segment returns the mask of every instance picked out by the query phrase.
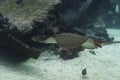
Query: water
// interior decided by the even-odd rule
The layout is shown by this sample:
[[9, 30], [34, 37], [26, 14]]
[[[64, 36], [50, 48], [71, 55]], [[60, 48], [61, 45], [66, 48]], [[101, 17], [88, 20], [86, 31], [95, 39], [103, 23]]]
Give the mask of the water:
[[[102, 48], [92, 49], [93, 52], [94, 50], [95, 55], [94, 55], [90, 53], [91, 49], [85, 49], [83, 50], [78, 52], [78, 57], [75, 57], [71, 59], [65, 60], [61, 59], [59, 54], [61, 49], [60, 47], [55, 45], [54, 44], [55, 48], [51, 45], [52, 46], [48, 47], [50, 45], [43, 45], [45, 46], [40, 45], [41, 53], [41, 55], [37, 58], [39, 59], [28, 58], [21, 54], [19, 54], [13, 50], [7, 48], [3, 48], [3, 46], [0, 47], [0, 80], [120, 80], [120, 43], [115, 43], [117, 44], [113, 44], [102, 46]], [[120, 41], [120, 31], [119, 16], [120, 12], [117, 11], [117, 13], [111, 12], [106, 13], [96, 17], [98, 18], [92, 21], [92, 23], [97, 29], [94, 28], [90, 26], [86, 23], [89, 28], [90, 29], [87, 28], [85, 24], [81, 26], [77, 26], [82, 24], [78, 24], [81, 19], [76, 22], [73, 22], [76, 24], [72, 24], [73, 28], [71, 29], [70, 30], [71, 26], [69, 27], [70, 31], [80, 35], [82, 32], [82, 35], [87, 36], [83, 33], [86, 33], [89, 35], [93, 37], [102, 38], [106, 37], [105, 33], [101, 31], [99, 33], [100, 35], [95, 36], [95, 31], [100, 27], [102, 27], [102, 29], [106, 30], [108, 35], [109, 35], [109, 38], [114, 38], [113, 42], [114, 41]], [[28, 11], [33, 12], [28, 15], [28, 13], [21, 13], [15, 14], [17, 16], [13, 16], [14, 12], [8, 13], [7, 13], [9, 10], [7, 5], [6, 9], [3, 4], [6, 4], [13, 5], [9, 3], [12, 3], [18, 7], [14, 2], [17, 0], [4, 0], [9, 2], [5, 2], [2, 0], [0, 0], [0, 4], [2, 4], [2, 8], [0, 5], [0, 11], [3, 15], [8, 17], [11, 23], [14, 24], [14, 19], [15, 21], [16, 19], [15, 24], [19, 27], [16, 23], [22, 23], [21, 25], [27, 21], [28, 21], [28, 23], [32, 23], [33, 22], [29, 22], [33, 19], [32, 16], [39, 16], [40, 18], [39, 11], [40, 13], [39, 8], [35, 10], [34, 8], [31, 9], [30, 7], [24, 6], [22, 8], [26, 7], [26, 12]], [[38, 38], [37, 39], [38, 42], [41, 38], [45, 39], [49, 36], [53, 35], [53, 33], [49, 32], [49, 26], [51, 26], [56, 29], [56, 27], [58, 28], [56, 33], [59, 32], [59, 27], [60, 29], [61, 24], [57, 24], [54, 26], [53, 24], [56, 22], [52, 21], [50, 23], [49, 21], [47, 25], [48, 29], [46, 33], [46, 26], [42, 25], [42, 26], [38, 23], [37, 25], [41, 27], [39, 28], [38, 28], [34, 34], [36, 36], [37, 33], [39, 33], [39, 36], [43, 35], [42, 37]], [[55, 0], [55, 2], [52, 0], [45, 0], [45, 2], [43, 1], [44, 4], [47, 3], [46, 5], [54, 3], [54, 6], [60, 0]], [[27, 39], [26, 36], [22, 38], [23, 42], [25, 40], [26, 44], [30, 42], [28, 41], [32, 39], [27, 33]], [[113, 10], [116, 10], [115, 6], [117, 5], [118, 10], [119, 8], [119, 4], [120, 2], [116, 0], [114, 1], [111, 0], [112, 3], [117, 3], [116, 5], [114, 4], [112, 5], [114, 6]], [[0, 20], [0, 32], [3, 28], [2, 27], [7, 25], [8, 24], [4, 25], [3, 24]], [[82, 71], [86, 68], [87, 73], [86, 75], [82, 75]], [[64, 13], [65, 12], [61, 13], [61, 18], [63, 18], [64, 19], [67, 14], [66, 13], [64, 17]], [[22, 39], [21, 38], [20, 34], [13, 34], [18, 36], [15, 37]], [[29, 44], [38, 48], [40, 46], [35, 44]], [[13, 10], [17, 13], [16, 6]], [[76, 8], [76, 6], [78, 7], [78, 5], [76, 5], [72, 6], [70, 6]], [[92, 17], [91, 17], [87, 20], [91, 20], [94, 18]], [[20, 19], [21, 14], [25, 15], [21, 18]], [[0, 40], [4, 39], [3, 38], [0, 34], [1, 39]], [[38, 2], [42, 2], [41, 0], [37, 0]], [[73, 10], [73, 13], [76, 12], [76, 10]], [[85, 31], [89, 31], [92, 33], [89, 33]], [[23, 17], [27, 16], [27, 19]], [[73, 30], [75, 29], [80, 29], [78, 30]], [[29, 1], [27, 0], [22, 0], [25, 1]], [[114, 22], [112, 24], [111, 20], [112, 21]], [[69, 0], [65, 0], [66, 2]], [[19, 11], [17, 12], [21, 12], [21, 10]], [[48, 13], [44, 13], [44, 15], [46, 14]], [[109, 40], [108, 38], [104, 38]], [[32, 3], [31, 6], [33, 7]], [[77, 1], [78, 0], [74, 1], [77, 2]], [[4, 9], [4, 10], [1, 9], [5, 8]], [[68, 13], [71, 14], [73, 14], [72, 13]], [[30, 25], [31, 28], [31, 24], [28, 25]], [[65, 8], [67, 11], [66, 7]], [[70, 11], [72, 10], [67, 10]], [[73, 52], [75, 51], [70, 51]]]

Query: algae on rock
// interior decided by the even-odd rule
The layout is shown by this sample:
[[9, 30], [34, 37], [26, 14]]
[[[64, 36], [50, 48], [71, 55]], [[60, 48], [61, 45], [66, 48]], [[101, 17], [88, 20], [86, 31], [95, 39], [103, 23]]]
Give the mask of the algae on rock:
[[18, 29], [22, 30], [27, 27], [31, 25], [30, 24], [34, 18], [35, 19], [42, 20], [42, 17], [43, 19], [46, 15], [49, 9], [52, 9], [53, 7], [52, 5], [56, 4], [60, 2], [59, 0], [53, 0], [55, 1], [51, 0], [53, 1], [49, 0], [51, 1], [47, 0], [24, 0], [19, 4], [16, 3], [16, 0], [5, 0], [1, 2], [0, 5], [0, 12], [5, 16], [9, 18], [9, 22], [10, 22], [16, 25], [17, 27], [18, 25]]

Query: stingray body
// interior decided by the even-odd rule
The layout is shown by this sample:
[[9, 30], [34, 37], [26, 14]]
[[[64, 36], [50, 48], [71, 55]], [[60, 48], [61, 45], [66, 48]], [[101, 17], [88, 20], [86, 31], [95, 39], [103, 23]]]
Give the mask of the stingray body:
[[62, 34], [57, 34], [51, 37], [50, 37], [47, 39], [43, 41], [41, 41], [39, 42], [46, 43], [57, 44], [61, 47], [63, 48], [61, 49], [72, 49], [82, 47], [90, 49], [95, 49], [93, 48], [101, 47], [97, 42], [96, 44], [92, 38], [90, 38], [79, 35], [71, 33], [60, 33]]
[[88, 38], [86, 37], [81, 36], [76, 34], [68, 33], [61, 33], [63, 34], [58, 34], [54, 36], [54, 38], [59, 46], [60, 46], [64, 49], [71, 49], [80, 47], [84, 42], [88, 40]]
[[112, 42], [106, 41], [102, 41], [87, 37], [75, 34], [71, 33], [60, 33], [62, 34], [57, 34], [51, 37], [50, 37], [47, 39], [43, 41], [39, 41], [43, 43], [57, 44], [64, 49], [72, 49], [82, 47], [89, 49], [94, 49], [98, 47], [102, 47], [103, 42], [104, 44], [119, 43], [120, 43], [120, 41]]

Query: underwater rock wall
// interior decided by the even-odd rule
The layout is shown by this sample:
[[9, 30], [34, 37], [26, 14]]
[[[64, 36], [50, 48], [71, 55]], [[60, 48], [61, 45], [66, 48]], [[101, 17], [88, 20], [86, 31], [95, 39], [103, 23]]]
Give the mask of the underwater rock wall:
[[[99, 1], [93, 0], [71, 0], [53, 0], [55, 1], [43, 0], [45, 1], [39, 0], [35, 1], [31, 0], [4, 0], [6, 1], [1, 1], [0, 6], [0, 12], [5, 15], [4, 16], [8, 17], [10, 23], [11, 23], [17, 26], [18, 30], [24, 30], [29, 27], [29, 29], [34, 27], [33, 31], [32, 29], [32, 34], [34, 35], [38, 35], [42, 36], [43, 35], [47, 37], [57, 33], [65, 32], [69, 32], [76, 33], [82, 35], [88, 36], [96, 38], [96, 37], [99, 39], [110, 40], [109, 35], [108, 37], [107, 32], [104, 28], [104, 22], [102, 22], [102, 19], [99, 25], [99, 20], [94, 26], [94, 24], [97, 19], [96, 17], [100, 15], [102, 12], [102, 14], [107, 12], [105, 11], [108, 11], [107, 7], [102, 10], [102, 6], [107, 6], [105, 5], [109, 4], [109, 0], [97, 0]], [[21, 3], [17, 3], [20, 1], [22, 1]], [[96, 25], [98, 26], [100, 27], [96, 27]], [[43, 21], [43, 23], [40, 22]]]
[[34, 0], [36, 1], [32, 0], [0, 0], [0, 12], [5, 15], [8, 19], [9, 17], [9, 22], [19, 27], [17, 28], [21, 30], [22, 30], [27, 27], [30, 26], [33, 19], [42, 20], [42, 17], [43, 19], [46, 15], [49, 9], [52, 9], [53, 5], [59, 3], [59, 0], [53, 0], [55, 1], [51, 0], [50, 1], [48, 0]]
[[[0, 0], [0, 38], [1, 36], [0, 42], [0, 46], [2, 47], [4, 46], [11, 49], [12, 50], [16, 51], [16, 53], [20, 53], [23, 54], [24, 52], [27, 57], [31, 57], [35, 55], [36, 55], [36, 58], [39, 57], [40, 53], [40, 49], [36, 49], [36, 43], [32, 39], [32, 35], [34, 35], [35, 34], [31, 32], [32, 27], [32, 23], [35, 19], [36, 20], [40, 22], [43, 22], [44, 16], [45, 18], [48, 12], [50, 8], [51, 10], [55, 4], [59, 3], [59, 0], [50, 1], [48, 0], [35, 0], [37, 1], [29, 0]], [[41, 44], [39, 47], [40, 48]], [[41, 27], [40, 25], [39, 27]]]
[[[102, 14], [104, 14], [108, 12], [109, 10], [108, 8], [110, 4], [109, 0], [86, 0], [88, 1], [84, 0], [62, 0], [62, 2], [54, 7], [55, 10], [51, 11], [51, 14], [55, 14], [53, 15], [57, 16], [57, 20], [61, 21], [60, 24], [58, 21], [57, 25], [61, 25], [60, 27], [59, 27], [61, 31], [59, 32], [69, 32], [76, 33], [78, 34], [87, 36], [92, 37], [99, 39], [106, 40], [111, 40], [107, 34], [107, 32], [103, 26], [104, 26], [104, 22], [100, 21], [102, 22], [100, 24], [96, 23], [97, 19], [97, 17], [98, 17]], [[103, 7], [105, 7], [104, 9], [103, 11]], [[51, 22], [55, 22], [53, 21], [55, 20], [51, 21]], [[62, 21], [62, 24], [61, 23]]]
[[[106, 1], [102, 0], [73, 0], [60, 0], [62, 1], [57, 0], [53, 1], [45, 0], [44, 1], [40, 0], [35, 1], [31, 0], [5, 0], [0, 3], [1, 4], [0, 11], [3, 15], [3, 17], [0, 13], [0, 25], [1, 31], [7, 30], [8, 32], [5, 37], [9, 36], [10, 33], [10, 42], [12, 37], [13, 38], [15, 38], [11, 40], [15, 43], [14, 47], [20, 51], [22, 51], [23, 48], [26, 49], [30, 47], [30, 52], [33, 51], [37, 51], [36, 48], [40, 50], [40, 51], [44, 50], [41, 48], [47, 49], [46, 46], [48, 47], [49, 46], [41, 43], [39, 43], [39, 42], [49, 37], [59, 33], [68, 32], [78, 34], [84, 36], [91, 37], [97, 39], [110, 41], [114, 40], [110, 38], [106, 30], [104, 26], [103, 28], [104, 22], [103, 25], [95, 23], [95, 22], [99, 16], [100, 17], [101, 14], [105, 14], [109, 9], [107, 7], [102, 10], [103, 7], [108, 5], [109, 4], [110, 4], [109, 0]], [[22, 45], [22, 48], [17, 48], [16, 45], [20, 45], [18, 44]], [[4, 21], [7, 23], [2, 23], [2, 21]], [[13, 45], [10, 46], [13, 47]], [[98, 25], [100, 26], [95, 26]], [[12, 25], [12, 30], [11, 28]], [[36, 39], [37, 41], [34, 40]], [[7, 24], [7, 28], [6, 26]]]
[[[119, 0], [109, 0], [109, 5], [106, 6], [105, 7], [107, 7], [108, 10], [108, 12], [104, 13], [101, 14], [101, 15], [97, 18], [97, 20], [95, 24], [96, 26], [98, 26], [98, 24], [100, 24], [103, 25], [103, 27], [105, 27], [105, 28], [120, 28], [120, 24], [119, 21], [120, 21], [120, 1]], [[107, 6], [108, 6], [108, 7]]]

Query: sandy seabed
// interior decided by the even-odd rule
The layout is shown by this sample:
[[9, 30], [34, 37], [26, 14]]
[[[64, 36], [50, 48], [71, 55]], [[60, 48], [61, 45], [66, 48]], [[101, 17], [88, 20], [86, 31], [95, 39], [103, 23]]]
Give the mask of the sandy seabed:
[[[47, 52], [48, 51], [43, 52], [41, 56], [37, 60], [31, 59], [28, 60], [24, 62], [22, 62], [18, 64], [14, 64], [8, 61], [2, 60], [0, 58], [0, 80], [120, 80], [120, 44], [111, 44], [113, 45], [102, 46], [104, 47], [100, 48], [94, 50], [96, 54], [97, 55], [90, 54], [88, 49], [85, 50], [81, 52], [79, 52], [79, 57], [75, 58], [71, 60], [67, 60], [65, 61], [59, 58], [51, 53]], [[108, 34], [109, 32], [110, 37], [115, 37], [116, 42], [118, 39], [120, 42], [120, 30], [112, 29], [108, 29]], [[85, 68], [87, 69], [87, 74], [85, 77], [81, 75], [81, 71]], [[43, 60], [45, 59], [51, 59], [49, 60]]]

